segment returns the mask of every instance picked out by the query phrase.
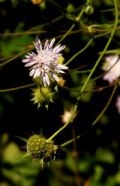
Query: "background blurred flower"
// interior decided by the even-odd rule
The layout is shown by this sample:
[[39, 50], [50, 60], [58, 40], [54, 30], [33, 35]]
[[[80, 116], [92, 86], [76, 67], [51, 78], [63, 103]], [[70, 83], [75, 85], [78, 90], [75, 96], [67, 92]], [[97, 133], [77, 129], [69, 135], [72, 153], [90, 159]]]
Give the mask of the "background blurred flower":
[[[67, 109], [65, 109], [63, 114], [61, 116], [63, 124], [64, 123], [70, 122], [69, 121], [72, 117], [72, 120], [76, 117], [77, 113], [76, 111], [75, 114], [72, 106], [71, 108]], [[74, 116], [73, 114], [74, 112]]]
[[113, 55], [109, 56], [105, 58], [105, 62], [102, 68], [106, 73], [105, 74], [103, 77], [103, 79], [109, 81], [107, 82], [111, 83], [115, 80], [120, 76], [120, 60], [118, 55]]

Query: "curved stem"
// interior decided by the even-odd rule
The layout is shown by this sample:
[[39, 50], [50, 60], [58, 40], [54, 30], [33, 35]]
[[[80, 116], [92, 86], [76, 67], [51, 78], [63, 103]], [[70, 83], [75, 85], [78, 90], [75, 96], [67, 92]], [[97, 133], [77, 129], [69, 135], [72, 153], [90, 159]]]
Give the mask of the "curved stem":
[[84, 47], [85, 48], [83, 48], [71, 57], [65, 64], [67, 65], [73, 60], [81, 53], [85, 50], [86, 50], [86, 47], [87, 49], [89, 45], [90, 47], [91, 42], [92, 44], [93, 38], [91, 38]]
[[115, 85], [111, 95], [107, 103], [103, 109], [97, 117], [93, 122], [91, 125], [92, 126], [94, 126], [105, 112], [110, 104], [114, 95], [116, 90], [117, 90], [117, 85]]
[[[111, 94], [106, 104], [100, 113], [97, 117], [93, 122], [91, 125], [91, 127], [95, 126], [95, 125], [100, 119], [105, 112], [109, 106], [115, 93], [117, 89], [117, 85], [115, 85]], [[60, 145], [62, 147], [63, 147], [70, 144], [71, 143], [77, 140], [78, 139], [80, 139], [87, 131], [88, 133], [88, 129], [84, 134], [80, 135], [79, 135], [74, 139], [69, 140]]]

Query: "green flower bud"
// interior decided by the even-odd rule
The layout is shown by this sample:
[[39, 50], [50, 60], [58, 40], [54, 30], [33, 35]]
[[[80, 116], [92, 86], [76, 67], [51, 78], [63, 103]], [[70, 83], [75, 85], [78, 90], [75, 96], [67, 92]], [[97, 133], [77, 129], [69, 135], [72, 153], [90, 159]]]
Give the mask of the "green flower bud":
[[94, 13], [94, 9], [93, 6], [89, 5], [87, 5], [85, 9], [85, 13], [88, 15], [90, 15]]
[[73, 4], [69, 3], [67, 7], [67, 12], [70, 13], [74, 12], [75, 8], [74, 8]]

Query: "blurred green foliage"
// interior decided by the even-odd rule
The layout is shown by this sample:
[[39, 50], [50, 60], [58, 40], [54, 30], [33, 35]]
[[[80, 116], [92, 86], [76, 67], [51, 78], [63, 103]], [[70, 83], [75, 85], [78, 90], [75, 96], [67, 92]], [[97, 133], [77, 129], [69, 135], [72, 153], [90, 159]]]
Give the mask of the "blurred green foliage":
[[40, 166], [35, 166], [31, 163], [31, 159], [29, 158], [22, 158], [24, 154], [24, 152], [20, 150], [20, 149], [16, 143], [12, 141], [9, 141], [9, 137], [7, 133], [4, 133], [0, 138], [0, 157], [1, 173], [0, 177], [1, 175], [0, 185], [2, 186], [6, 185], [7, 186], [14, 186], [12, 185], [20, 186], [24, 186], [28, 185], [30, 186], [34, 185], [40, 170]]

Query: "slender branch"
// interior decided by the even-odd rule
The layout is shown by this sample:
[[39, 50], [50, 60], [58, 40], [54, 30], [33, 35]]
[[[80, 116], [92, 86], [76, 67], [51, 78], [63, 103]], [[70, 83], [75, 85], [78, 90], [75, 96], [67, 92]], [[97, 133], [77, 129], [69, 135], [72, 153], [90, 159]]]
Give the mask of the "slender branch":
[[[61, 43], [64, 39], [68, 36], [75, 26], [75, 23], [73, 23], [71, 27], [69, 29], [63, 36], [59, 41], [57, 44]], [[78, 15], [76, 19], [76, 21], [79, 21], [83, 14], [84, 10], [84, 8], [82, 8], [82, 9]]]
[[19, 57], [23, 54], [30, 50], [31, 49], [27, 50], [29, 49], [25, 50], [17, 54], [4, 62], [0, 64], [0, 67], [2, 67], [12, 61]]
[[0, 89], [1, 94], [2, 93], [7, 92], [9, 92], [22, 89], [34, 86], [35, 84], [36, 83], [33, 83], [25, 85], [17, 87], [16, 87], [5, 89]]
[[91, 42], [92, 44], [93, 38], [91, 38], [84, 47], [70, 58], [65, 64], [67, 65], [72, 61], [80, 54], [85, 50], [86, 50], [86, 47], [87, 49], [89, 45], [90, 47]]
[[68, 140], [70, 141], [65, 142], [59, 146], [62, 147], [63, 147], [75, 141], [81, 137], [80, 134], [78, 137], [77, 135], [75, 139]]
[[116, 85], [115, 85], [111, 95], [107, 103], [103, 109], [97, 117], [93, 122], [91, 125], [92, 126], [93, 126], [98, 122], [101, 117], [105, 112], [110, 104], [114, 95], [116, 91], [118, 86]]

